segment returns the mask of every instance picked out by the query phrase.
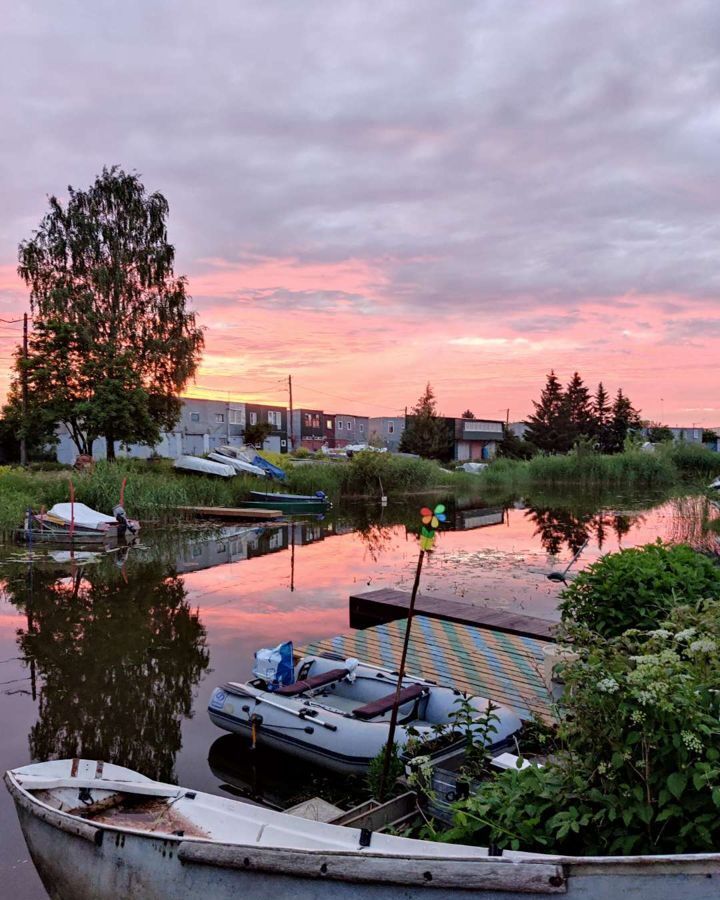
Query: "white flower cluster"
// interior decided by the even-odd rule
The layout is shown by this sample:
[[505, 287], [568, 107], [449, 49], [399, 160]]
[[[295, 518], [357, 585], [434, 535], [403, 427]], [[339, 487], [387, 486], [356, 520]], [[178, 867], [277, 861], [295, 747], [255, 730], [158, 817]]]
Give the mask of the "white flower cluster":
[[688, 649], [690, 653], [710, 653], [714, 651], [717, 646], [716, 642], [708, 638], [701, 638], [689, 644]]
[[696, 630], [693, 626], [677, 633], [675, 636], [675, 641], [687, 641], [691, 638], [696, 634]]
[[682, 730], [681, 734], [681, 738], [687, 749], [697, 753], [701, 753], [703, 749], [703, 743], [697, 735], [689, 731]]
[[611, 677], [606, 677], [597, 682], [597, 689], [601, 692], [611, 694], [615, 693], [619, 688], [617, 681]]
[[667, 639], [672, 636], [672, 632], [666, 629], [660, 628], [649, 632], [649, 636], [657, 637], [663, 639]]

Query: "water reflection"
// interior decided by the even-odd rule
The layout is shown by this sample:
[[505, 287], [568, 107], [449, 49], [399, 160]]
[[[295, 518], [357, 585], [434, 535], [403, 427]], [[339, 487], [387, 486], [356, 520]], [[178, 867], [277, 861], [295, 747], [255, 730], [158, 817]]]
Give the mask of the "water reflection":
[[193, 690], [209, 663], [204, 626], [189, 604], [183, 580], [164, 563], [152, 560], [132, 560], [128, 572], [107, 558], [91, 566], [61, 570], [55, 565], [36, 566], [9, 574], [5, 586], [6, 596], [27, 615], [27, 626], [18, 630], [18, 644], [38, 683], [38, 717], [29, 734], [30, 755], [36, 760], [82, 756], [116, 762], [163, 781], [173, 781], [175, 760], [181, 745], [181, 720], [191, 714]]
[[573, 554], [577, 553], [589, 540], [594, 539], [601, 551], [610, 532], [620, 541], [631, 529], [634, 525], [644, 522], [644, 517], [638, 513], [620, 513], [569, 508], [560, 509], [556, 507], [530, 506], [525, 512], [525, 516], [535, 525], [534, 536], [538, 536], [544, 550], [551, 556], [558, 556], [565, 546]]
[[365, 790], [364, 777], [349, 775], [339, 779], [327, 770], [310, 764], [286, 753], [267, 747], [253, 750], [249, 742], [240, 736], [227, 734], [215, 740], [209, 750], [208, 764], [212, 773], [219, 780], [222, 791], [244, 799], [248, 799], [279, 810], [284, 810], [310, 797], [319, 796], [343, 808], [354, 805], [362, 797]]

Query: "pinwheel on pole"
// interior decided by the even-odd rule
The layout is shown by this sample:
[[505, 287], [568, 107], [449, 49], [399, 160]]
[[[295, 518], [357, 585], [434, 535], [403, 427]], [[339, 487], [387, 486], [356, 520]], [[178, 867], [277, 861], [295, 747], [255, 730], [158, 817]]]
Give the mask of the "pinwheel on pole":
[[412, 623], [422, 567], [425, 554], [433, 549], [436, 533], [441, 523], [446, 520], [444, 504], [437, 504], [434, 509], [423, 507], [420, 512], [422, 522], [420, 534], [420, 549], [410, 601], [408, 610], [405, 633], [394, 703], [392, 708], [387, 742], [385, 752], [378, 799], [383, 800], [385, 795], [386, 785], [393, 748], [399, 708], [399, 699], [405, 675], [406, 662]]

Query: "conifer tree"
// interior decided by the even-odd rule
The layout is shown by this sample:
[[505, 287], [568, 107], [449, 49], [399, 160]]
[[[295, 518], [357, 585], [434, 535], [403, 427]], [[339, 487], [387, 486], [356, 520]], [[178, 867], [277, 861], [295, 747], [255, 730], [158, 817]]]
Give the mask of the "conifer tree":
[[609, 428], [610, 412], [610, 407], [609, 396], [602, 382], [599, 382], [592, 404], [592, 413], [594, 428], [594, 435], [597, 449], [604, 453], [608, 450], [610, 442]]
[[579, 373], [575, 372], [567, 387], [565, 394], [565, 400], [567, 423], [567, 434], [568, 450], [572, 448], [578, 440], [591, 437], [594, 430], [594, 422], [591, 407], [590, 393]]
[[610, 423], [609, 428], [610, 438], [608, 450], [612, 453], [622, 452], [627, 437], [634, 431], [639, 430], [642, 426], [639, 413], [633, 406], [628, 397], [624, 395], [623, 390], [619, 388], [612, 406]]
[[414, 453], [426, 458], [432, 458], [442, 460], [449, 460], [452, 454], [452, 445], [453, 435], [449, 432], [445, 422], [438, 414], [436, 397], [429, 382], [423, 394], [418, 400], [410, 415], [406, 419], [406, 425], [401, 439], [399, 448], [401, 452]]
[[545, 388], [541, 392], [540, 402], [532, 401], [536, 411], [526, 420], [527, 428], [525, 439], [541, 450], [550, 453], [565, 452], [568, 448], [567, 409], [563, 389], [553, 369], [547, 377]]

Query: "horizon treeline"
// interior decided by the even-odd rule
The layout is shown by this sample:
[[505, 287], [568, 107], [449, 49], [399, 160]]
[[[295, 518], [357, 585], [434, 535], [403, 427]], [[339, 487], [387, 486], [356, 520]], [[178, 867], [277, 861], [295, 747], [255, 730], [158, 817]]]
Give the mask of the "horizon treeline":
[[599, 452], [612, 454], [622, 452], [627, 436], [644, 427], [638, 411], [620, 387], [612, 400], [601, 381], [592, 395], [579, 373], [575, 372], [564, 389], [552, 369], [538, 401], [532, 401], [536, 411], [527, 418], [525, 440], [541, 451], [548, 453], [566, 453], [579, 443], [589, 443]]

